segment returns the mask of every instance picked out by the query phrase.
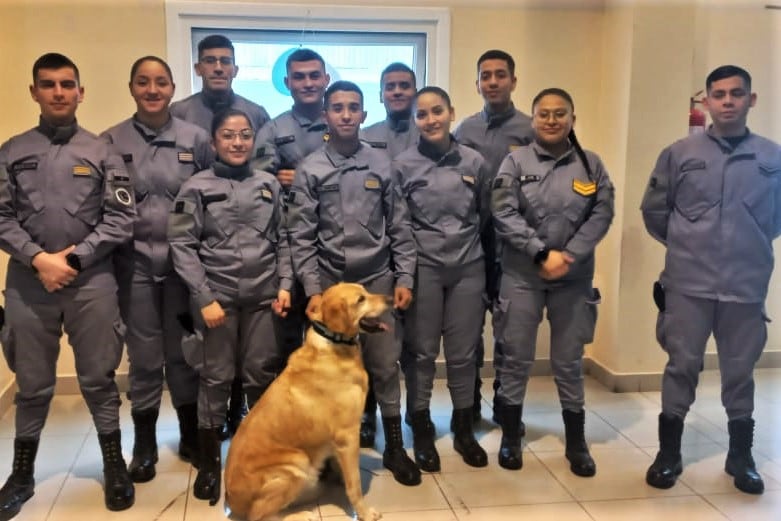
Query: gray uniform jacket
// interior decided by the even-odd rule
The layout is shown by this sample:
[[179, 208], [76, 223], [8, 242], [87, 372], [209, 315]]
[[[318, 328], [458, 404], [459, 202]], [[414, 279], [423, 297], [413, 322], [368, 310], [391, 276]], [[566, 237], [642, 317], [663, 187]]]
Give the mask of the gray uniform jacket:
[[765, 300], [774, 263], [772, 242], [781, 232], [781, 149], [779, 145], [750, 132], [734, 149], [726, 140], [717, 138], [710, 129], [705, 133], [690, 136], [669, 146], [661, 152], [651, 177], [641, 207], [646, 227], [652, 236], [667, 246], [665, 264], [661, 279], [665, 287], [688, 296], [741, 303], [757, 303]]
[[481, 226], [485, 221], [487, 206], [485, 180], [488, 174], [482, 156], [475, 151], [453, 141], [450, 150], [444, 155], [438, 154], [424, 143], [406, 150], [392, 162], [392, 169], [408, 205], [419, 264], [434, 267], [455, 267], [478, 261], [484, 257], [479, 237]]
[[351, 157], [342, 156], [329, 144], [308, 156], [299, 166], [288, 200], [288, 226], [295, 272], [304, 287], [307, 297], [322, 292], [320, 269], [333, 279], [366, 283], [393, 271], [396, 279], [396, 285], [412, 289], [416, 260], [415, 246], [411, 230], [408, 210], [398, 185], [392, 179], [389, 160], [383, 153], [361, 143], [358, 149]]
[[119, 253], [133, 255], [135, 270], [155, 278], [167, 276], [174, 270], [170, 260], [167, 232], [168, 215], [181, 184], [195, 173], [209, 167], [213, 159], [213, 154], [208, 133], [196, 125], [172, 117], [167, 124], [158, 131], [150, 129], [131, 117], [106, 131], [100, 136], [113, 145], [114, 149], [122, 158], [134, 184], [138, 217], [134, 225], [134, 238], [131, 251]]
[[360, 135], [361, 139], [365, 141], [374, 148], [384, 151], [392, 159], [396, 158], [400, 153], [416, 144], [419, 136], [419, 132], [411, 116], [409, 118], [398, 120], [388, 117], [384, 120], [362, 129]]
[[303, 158], [324, 145], [327, 126], [322, 118], [312, 121], [291, 110], [281, 114], [264, 125], [260, 130], [256, 139], [256, 149], [253, 155], [253, 167], [258, 168], [274, 173], [281, 168], [295, 168]]
[[500, 114], [490, 114], [486, 107], [482, 111], [463, 120], [453, 134], [460, 143], [476, 150], [482, 155], [487, 163], [489, 173], [492, 177], [496, 175], [502, 162], [507, 155], [520, 146], [531, 143], [533, 136], [530, 117], [511, 106], [509, 110]]
[[[496, 233], [503, 246], [501, 262], [503, 273], [528, 284], [529, 288], [541, 288], [574, 280], [594, 278], [594, 248], [607, 232], [614, 214], [614, 190], [604, 166], [597, 155], [589, 151], [585, 151], [594, 177], [590, 180], [586, 170], [573, 147], [557, 160], [535, 142], [514, 151], [505, 159], [493, 183], [491, 206]], [[538, 275], [539, 266], [534, 263], [534, 256], [544, 247], [568, 252], [575, 260], [566, 276], [548, 283]]]
[[211, 135], [211, 126], [214, 114], [228, 108], [240, 110], [248, 115], [253, 128], [256, 132], [271, 118], [263, 107], [233, 92], [230, 93], [229, 104], [223, 100], [216, 101], [207, 93], [201, 91], [179, 101], [172, 103], [170, 107], [171, 115], [197, 125], [204, 129]]
[[290, 290], [292, 286], [292, 272], [289, 244], [284, 239], [281, 188], [276, 179], [269, 173], [244, 167], [233, 168], [216, 161], [211, 168], [198, 173], [183, 183], [171, 211], [168, 231], [174, 267], [189, 289], [194, 303], [199, 309], [216, 300], [222, 304], [238, 305], [269, 304], [275, 299], [279, 288]]
[[[75, 124], [71, 127], [52, 128], [42, 123], [37, 127], [12, 138], [0, 147], [0, 247], [11, 255], [11, 262], [17, 268], [26, 268], [33, 278], [32, 258], [41, 251], [53, 253], [72, 245], [82, 268], [70, 287], [95, 289], [117, 288], [109, 255], [115, 247], [130, 239], [136, 214], [131, 180], [120, 157], [111, 152], [109, 145]], [[71, 129], [72, 135], [63, 137], [56, 134], [63, 129]], [[9, 278], [8, 288], [16, 283]]]

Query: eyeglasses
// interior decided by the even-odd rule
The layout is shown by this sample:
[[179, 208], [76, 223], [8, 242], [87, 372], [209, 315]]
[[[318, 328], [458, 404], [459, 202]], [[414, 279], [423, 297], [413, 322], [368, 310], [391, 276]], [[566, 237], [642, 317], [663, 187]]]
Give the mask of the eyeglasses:
[[254, 137], [254, 132], [251, 128], [247, 128], [236, 131], [228, 129], [219, 130], [218, 135], [221, 140], [229, 141], [233, 141], [237, 136], [242, 141], [251, 141]]
[[230, 66], [234, 64], [234, 58], [229, 56], [218, 56], [202, 56], [199, 61], [204, 64], [210, 65], [214, 65], [218, 62], [223, 66]]
[[557, 121], [565, 120], [569, 115], [569, 111], [539, 111], [534, 113], [534, 117], [539, 120], [545, 121], [551, 118]]

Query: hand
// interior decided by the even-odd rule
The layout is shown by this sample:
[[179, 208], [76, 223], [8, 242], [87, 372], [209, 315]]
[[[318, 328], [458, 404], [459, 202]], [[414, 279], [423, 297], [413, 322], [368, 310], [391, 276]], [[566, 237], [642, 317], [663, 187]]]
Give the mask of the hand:
[[570, 255], [568, 253], [557, 250], [550, 250], [548, 257], [542, 264], [539, 274], [541, 278], [548, 280], [555, 280], [564, 276], [568, 273], [570, 264], [574, 263], [574, 258]]
[[290, 187], [292, 185], [295, 175], [295, 169], [279, 169], [277, 172], [277, 179], [280, 184], [281, 185], [286, 188]]
[[394, 309], [405, 310], [408, 308], [412, 301], [412, 292], [409, 288], [401, 287], [394, 287]]
[[41, 252], [35, 255], [32, 260], [32, 265], [37, 271], [37, 275], [44, 287], [49, 292], [53, 292], [62, 289], [73, 281], [79, 273], [67, 264], [66, 256], [74, 250], [76, 246], [72, 245], [58, 252], [52, 253]]
[[225, 322], [225, 313], [219, 302], [216, 300], [201, 309], [202, 316], [205, 323], [208, 328], [214, 328], [223, 325]]
[[320, 310], [320, 306], [322, 299], [322, 294], [313, 294], [310, 298], [306, 308], [305, 312], [309, 320], [313, 321], [317, 320], [314, 316], [314, 314], [319, 314]]
[[272, 304], [272, 309], [278, 316], [282, 317], [286, 317], [291, 306], [291, 294], [288, 290], [279, 289], [277, 298]]

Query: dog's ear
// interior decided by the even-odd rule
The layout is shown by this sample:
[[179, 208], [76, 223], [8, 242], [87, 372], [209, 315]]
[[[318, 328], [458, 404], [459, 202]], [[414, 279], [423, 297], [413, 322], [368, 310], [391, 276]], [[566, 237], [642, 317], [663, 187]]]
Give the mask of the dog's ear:
[[307, 318], [311, 321], [323, 322], [322, 309], [322, 299], [318, 303], [309, 303], [305, 311]]
[[339, 298], [323, 300], [321, 309], [322, 321], [329, 329], [335, 332], [347, 335], [354, 335], [358, 333], [357, 324], [353, 324], [354, 318], [349, 310], [349, 305], [344, 297]]

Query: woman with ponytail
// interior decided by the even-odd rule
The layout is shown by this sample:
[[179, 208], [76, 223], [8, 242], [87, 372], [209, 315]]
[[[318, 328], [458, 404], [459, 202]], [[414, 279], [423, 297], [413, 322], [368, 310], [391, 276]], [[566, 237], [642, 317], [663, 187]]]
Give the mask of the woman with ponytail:
[[594, 250], [609, 228], [614, 212], [613, 187], [599, 157], [581, 148], [573, 129], [575, 119], [573, 99], [565, 90], [550, 88], [540, 92], [532, 102], [533, 142], [514, 151], [505, 158], [492, 185], [491, 206], [497, 236], [502, 245], [501, 262], [503, 276], [493, 315], [494, 336], [504, 353], [496, 368], [501, 384], [497, 391], [503, 432], [498, 463], [509, 470], [522, 468], [520, 421], [527, 383], [535, 357], [537, 331], [545, 309], [550, 326], [550, 360], [563, 412], [566, 442], [566, 455], [573, 473], [580, 476], [593, 476], [597, 470], [584, 438], [584, 387], [582, 363], [584, 344], [592, 342], [600, 294], [592, 285], [594, 273]]

